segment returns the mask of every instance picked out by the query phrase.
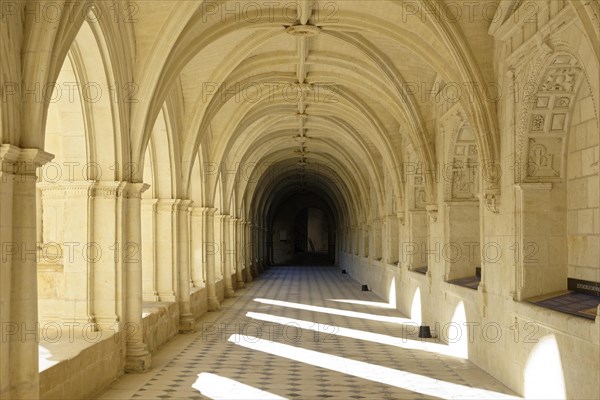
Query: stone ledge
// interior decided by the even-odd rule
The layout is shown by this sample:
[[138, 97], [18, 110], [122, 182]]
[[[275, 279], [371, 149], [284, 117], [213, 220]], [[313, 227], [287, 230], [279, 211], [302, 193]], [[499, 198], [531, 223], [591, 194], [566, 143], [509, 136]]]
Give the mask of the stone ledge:
[[142, 318], [144, 342], [147, 346], [150, 353], [154, 353], [163, 345], [172, 339], [179, 332], [179, 312], [177, 303], [171, 302], [144, 302], [142, 310]]
[[124, 344], [115, 341], [114, 333], [110, 332], [108, 336], [96, 342], [87, 341], [81, 336], [81, 332], [75, 331], [72, 342], [68, 334], [61, 337], [61, 341], [54, 343], [42, 340], [39, 345], [40, 355], [40, 399], [91, 398], [109, 384], [123, 374], [123, 364]]
[[549, 329], [566, 335], [573, 336], [588, 342], [596, 343], [599, 335], [594, 332], [597, 330], [595, 321], [580, 317], [575, 316], [526, 302], [515, 302], [515, 313], [517, 318], [525, 319]]

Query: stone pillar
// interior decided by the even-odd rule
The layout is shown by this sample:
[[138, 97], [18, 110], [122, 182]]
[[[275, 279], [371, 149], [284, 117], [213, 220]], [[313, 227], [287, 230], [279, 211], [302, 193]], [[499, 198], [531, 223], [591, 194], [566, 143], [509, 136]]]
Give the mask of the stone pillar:
[[215, 255], [216, 251], [215, 234], [215, 219], [214, 217], [216, 210], [215, 208], [202, 208], [202, 225], [204, 229], [203, 254], [203, 262], [206, 279], [208, 311], [215, 311], [219, 309], [220, 305], [216, 293], [216, 268]]
[[173, 302], [177, 302], [178, 282], [177, 272], [178, 258], [177, 248], [174, 244], [179, 242], [177, 228], [178, 218], [177, 214], [180, 200], [174, 199], [159, 199], [156, 204], [156, 223], [154, 240], [156, 269], [157, 273], [156, 288], [160, 301]]
[[408, 233], [406, 241], [403, 241], [402, 252], [402, 263], [406, 265], [409, 269], [420, 268], [428, 266], [427, 252], [428, 234], [428, 222], [427, 211], [423, 210], [410, 210], [407, 215], [407, 228]]
[[383, 245], [382, 235], [384, 227], [381, 219], [377, 219], [372, 221], [371, 226], [371, 245], [372, 247], [369, 253], [372, 259], [378, 261], [383, 261], [383, 255], [382, 251]]
[[54, 303], [39, 309], [40, 322], [51, 320], [55, 322], [59, 320], [70, 323], [74, 322], [76, 328], [80, 328], [89, 323], [94, 323], [91, 307], [93, 302], [93, 266], [107, 249], [98, 248], [94, 239], [94, 233], [91, 225], [96, 182], [90, 181], [70, 181], [51, 184], [46, 182], [37, 185], [42, 198], [41, 205], [42, 223], [43, 231], [40, 244], [42, 250], [38, 264], [54, 264], [63, 266], [63, 274], [64, 293], [60, 310]]
[[0, 343], [0, 352], [2, 360], [0, 364], [0, 398], [39, 398], [39, 390], [37, 318], [36, 223], [36, 169], [51, 160], [53, 156], [38, 149], [21, 149], [15, 146], [2, 144], [0, 148], [0, 243], [2, 247], [2, 254], [0, 266], [0, 323], [5, 334]]
[[141, 203], [142, 211], [142, 245], [145, 250], [142, 255], [143, 281], [143, 301], [156, 302], [161, 301], [157, 289], [158, 285], [157, 281], [158, 277], [155, 242], [157, 225], [156, 223], [157, 205], [158, 199], [142, 199]]
[[255, 233], [254, 232], [255, 238], [255, 259], [256, 267], [259, 272], [260, 273], [264, 272], [263, 271], [261, 263], [262, 245], [261, 231], [260, 227], [257, 225], [254, 227]]
[[359, 227], [355, 225], [351, 227], [352, 237], [352, 242], [351, 251], [353, 255], [358, 256], [359, 252], [360, 234]]
[[262, 229], [262, 261], [263, 269], [266, 269], [268, 265], [268, 228], [264, 227]]
[[369, 235], [371, 227], [367, 224], [366, 223], [361, 227], [362, 233], [361, 254], [359, 254], [363, 257], [368, 258], [370, 254], [369, 249], [370, 251], [370, 243], [371, 235]]
[[264, 237], [263, 232], [264, 232], [262, 227], [261, 226], [257, 226], [256, 230], [257, 230], [256, 234], [257, 240], [257, 264], [258, 268], [261, 273], [264, 271], [263, 257], [263, 249], [264, 251], [263, 244], [263, 239]]
[[151, 365], [151, 357], [146, 345], [143, 341], [142, 306], [143, 304], [142, 281], [141, 246], [141, 194], [150, 187], [141, 183], [131, 183], [126, 186], [124, 193], [125, 200], [124, 209], [126, 242], [125, 249], [131, 248], [137, 249], [137, 253], [130, 253], [126, 251], [123, 255], [123, 263], [125, 271], [125, 319], [127, 326], [124, 330], [126, 334], [126, 353], [125, 372], [142, 373], [148, 371]]
[[445, 238], [443, 242], [451, 244], [448, 251], [445, 247], [441, 260], [445, 268], [444, 280], [452, 280], [467, 277], [471, 277], [476, 275], [476, 268], [481, 266], [481, 257], [479, 219], [479, 201], [447, 201], [444, 205], [443, 222]]
[[253, 274], [256, 276], [260, 274], [261, 272], [259, 264], [258, 243], [258, 226], [252, 223], [251, 226], [251, 255], [253, 268]]
[[203, 224], [203, 207], [192, 207], [190, 214], [190, 245], [191, 283], [193, 287], [202, 287], [206, 284], [204, 268], [203, 269], [204, 252], [204, 248], [203, 244], [204, 240], [204, 232], [205, 228]]
[[230, 222], [231, 216], [221, 214], [216, 217], [215, 221], [220, 227], [220, 231], [219, 250], [223, 279], [225, 298], [231, 298], [235, 297], [233, 286], [231, 264], [228, 252], [230, 251], [229, 239], [230, 237]]
[[191, 312], [190, 273], [190, 251], [189, 247], [190, 239], [190, 231], [189, 227], [190, 221], [190, 207], [192, 202], [188, 200], [181, 200], [178, 205], [178, 240], [178, 255], [179, 263], [178, 267], [179, 287], [179, 333], [190, 333], [194, 331], [194, 326], [195, 322], [194, 317]]
[[[515, 285], [511, 292], [514, 299], [520, 301], [528, 298], [550, 293], [563, 291], [567, 289], [568, 253], [567, 243], [564, 236], [566, 226], [565, 199], [564, 192], [556, 188], [553, 183], [541, 183], [521, 183], [516, 185], [515, 224], [515, 246], [514, 261]], [[492, 264], [487, 259], [486, 264]], [[533, 250], [536, 252], [531, 256]]]
[[389, 215], [387, 219], [386, 230], [386, 246], [387, 250], [386, 252], [387, 264], [393, 265], [397, 265], [399, 260], [399, 244], [400, 240], [399, 227], [399, 219], [397, 215]]
[[231, 228], [233, 229], [232, 240], [234, 248], [233, 260], [235, 264], [236, 276], [236, 284], [237, 289], [241, 289], [245, 287], [243, 272], [242, 268], [243, 264], [242, 259], [242, 253], [241, 251], [242, 245], [241, 241], [242, 231], [241, 219], [237, 218], [230, 219], [232, 223]]
[[243, 267], [245, 275], [246, 282], [250, 283], [253, 279], [251, 268], [252, 262], [250, 243], [250, 231], [251, 233], [250, 223], [244, 220], [241, 225], [242, 239], [242, 259]]

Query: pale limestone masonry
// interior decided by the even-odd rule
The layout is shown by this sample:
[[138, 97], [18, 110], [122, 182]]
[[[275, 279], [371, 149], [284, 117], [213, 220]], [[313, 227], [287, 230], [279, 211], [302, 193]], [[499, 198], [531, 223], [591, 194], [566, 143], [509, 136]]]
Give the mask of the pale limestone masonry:
[[[183, 1], [3, 0], [0, 6], [0, 399], [90, 398], [124, 373], [145, 373], [153, 368], [152, 356], [167, 343], [199, 329], [197, 323], [283, 258], [333, 262], [413, 321], [429, 324], [442, 341], [453, 342], [443, 326], [459, 325], [461, 351], [470, 361], [519, 395], [532, 398], [600, 399], [600, 307], [584, 310], [585, 317], [542, 307], [532, 302], [565, 293], [575, 278], [592, 290], [600, 281], [600, 2], [596, 0], [469, 0]], [[319, 210], [318, 234], [297, 223], [297, 216], [311, 207]], [[318, 255], [301, 250], [312, 238], [320, 242]], [[303, 203], [284, 210], [290, 199]], [[471, 288], [456, 279], [470, 279]]]

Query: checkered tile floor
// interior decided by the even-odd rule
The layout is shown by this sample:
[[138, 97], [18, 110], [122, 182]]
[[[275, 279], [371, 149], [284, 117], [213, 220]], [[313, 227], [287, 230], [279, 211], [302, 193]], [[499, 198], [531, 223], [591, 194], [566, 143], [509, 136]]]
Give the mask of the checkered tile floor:
[[99, 399], [380, 399], [486, 398], [495, 399], [512, 397], [513, 393], [489, 375], [468, 361], [418, 347], [424, 343], [412, 335], [402, 340], [402, 314], [387, 307], [374, 293], [361, 291], [361, 285], [335, 267], [303, 267], [273, 267], [247, 288], [236, 293], [236, 298], [225, 301], [220, 311], [206, 314], [198, 324], [198, 332], [188, 335], [179, 335], [153, 356], [153, 368], [149, 373], [125, 375], [100, 395]]

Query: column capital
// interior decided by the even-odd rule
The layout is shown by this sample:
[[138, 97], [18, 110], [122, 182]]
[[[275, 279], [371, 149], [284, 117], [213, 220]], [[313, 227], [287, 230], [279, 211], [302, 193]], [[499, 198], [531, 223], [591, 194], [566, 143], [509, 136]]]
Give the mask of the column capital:
[[64, 182], [59, 182], [54, 184], [43, 182], [36, 184], [37, 187], [41, 192], [43, 198], [51, 198], [55, 199], [64, 198], [70, 198], [93, 197], [95, 187], [97, 183], [96, 181], [68, 181]]
[[36, 173], [36, 169], [54, 159], [54, 155], [37, 148], [20, 148], [16, 146], [8, 144], [2, 144], [0, 147], [0, 172], [4, 172], [21, 175], [30, 175], [34, 176]]
[[437, 222], [438, 212], [438, 205], [436, 204], [431, 204], [426, 206], [427, 213], [430, 218], [433, 222]]
[[158, 200], [159, 199], [149, 198], [145, 198], [141, 200], [142, 207], [146, 207], [144, 208], [155, 210], [155, 205], [157, 204]]
[[127, 198], [131, 198], [140, 199], [143, 193], [150, 188], [150, 185], [143, 183], [121, 182], [122, 186], [121, 192], [123, 197]]
[[91, 193], [91, 197], [108, 198], [114, 198], [119, 197], [123, 195], [123, 191], [127, 182], [111, 181], [100, 181], [95, 184], [93, 188], [93, 192]]
[[403, 212], [399, 212], [396, 214], [399, 221], [402, 225], [404, 225], [406, 220], [406, 212], [402, 211]]
[[217, 209], [212, 207], [200, 207], [200, 208], [202, 215], [207, 216], [215, 216]]
[[205, 211], [204, 212], [204, 207], [193, 205], [195, 204], [190, 204], [190, 215], [198, 217], [204, 215]]
[[192, 206], [194, 202], [194, 201], [186, 199], [183, 199], [182, 201], [181, 199], [178, 205], [178, 210], [181, 211], [189, 211]]
[[227, 222], [228, 221], [232, 218], [231, 217], [229, 214], [215, 214], [215, 218], [218, 218], [219, 220]]
[[172, 212], [178, 210], [180, 201], [182, 201], [178, 199], [156, 199], [156, 206], [158, 211], [163, 211]]

